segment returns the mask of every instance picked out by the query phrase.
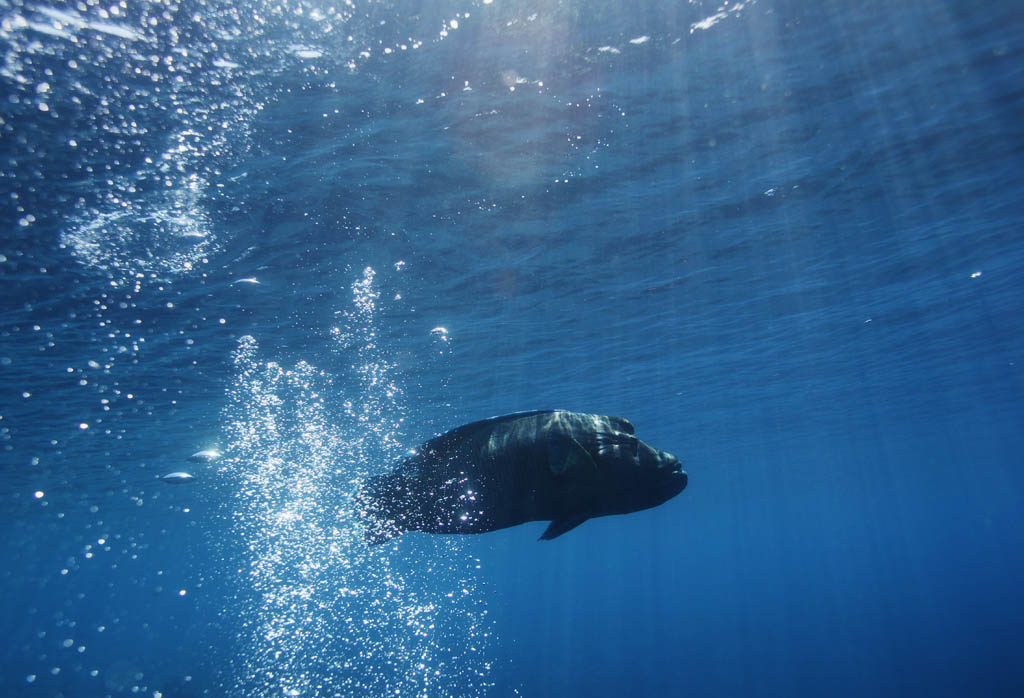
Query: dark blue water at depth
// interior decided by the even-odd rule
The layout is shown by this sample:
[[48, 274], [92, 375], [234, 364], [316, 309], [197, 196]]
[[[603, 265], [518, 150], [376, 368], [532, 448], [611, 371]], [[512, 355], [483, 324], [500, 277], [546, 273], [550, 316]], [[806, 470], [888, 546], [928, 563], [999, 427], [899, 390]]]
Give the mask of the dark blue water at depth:
[[[1018, 696], [1024, 693], [1024, 553], [1024, 285], [1024, 10], [1016, 3], [689, 2], [322, 2], [0, 3], [0, 505], [2, 509], [0, 696]], [[591, 520], [555, 541], [537, 542], [539, 522], [472, 538], [405, 534], [391, 546], [367, 548], [350, 498], [360, 479], [383, 472], [407, 449], [451, 427], [494, 414], [553, 407], [628, 417], [644, 441], [681, 456], [690, 475], [687, 491], [657, 509]], [[156, 478], [182, 469], [197, 481], [176, 487]], [[202, 448], [223, 454], [209, 464], [185, 461]]]

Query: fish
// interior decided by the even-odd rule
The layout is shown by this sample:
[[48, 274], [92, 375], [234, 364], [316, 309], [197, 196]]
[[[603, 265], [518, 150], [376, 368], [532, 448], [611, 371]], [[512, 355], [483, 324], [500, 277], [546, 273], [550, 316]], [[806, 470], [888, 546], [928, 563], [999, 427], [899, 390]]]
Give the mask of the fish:
[[217, 449], [207, 449], [198, 451], [187, 458], [187, 461], [195, 463], [209, 463], [218, 460], [222, 455]]
[[653, 448], [638, 439], [632, 424], [624, 418], [559, 410], [539, 410], [494, 417], [461, 426], [426, 442], [386, 473], [363, 480], [353, 501], [362, 521], [364, 539], [371, 544], [381, 544], [407, 531], [443, 534], [479, 534], [534, 521], [550, 521], [539, 540], [553, 540], [594, 517], [632, 513], [660, 505], [685, 490], [689, 478], [676, 456]]
[[169, 484], [184, 484], [189, 483], [195, 480], [195, 476], [186, 472], [179, 471], [166, 474], [160, 477], [161, 480]]

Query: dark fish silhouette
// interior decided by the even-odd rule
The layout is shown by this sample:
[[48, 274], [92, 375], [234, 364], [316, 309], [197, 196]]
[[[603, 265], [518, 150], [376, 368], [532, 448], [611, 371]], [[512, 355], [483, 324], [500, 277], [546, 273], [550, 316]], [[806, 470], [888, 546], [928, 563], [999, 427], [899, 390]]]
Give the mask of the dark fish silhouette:
[[531, 521], [551, 520], [541, 539], [554, 539], [593, 517], [628, 513], [660, 505], [686, 488], [688, 478], [676, 456], [654, 449], [636, 438], [632, 423], [621, 418], [554, 410], [516, 413], [467, 424], [430, 440], [385, 475], [370, 478], [357, 494], [356, 505], [366, 518], [365, 538], [372, 543], [382, 543], [407, 530], [434, 533], [483, 533]]

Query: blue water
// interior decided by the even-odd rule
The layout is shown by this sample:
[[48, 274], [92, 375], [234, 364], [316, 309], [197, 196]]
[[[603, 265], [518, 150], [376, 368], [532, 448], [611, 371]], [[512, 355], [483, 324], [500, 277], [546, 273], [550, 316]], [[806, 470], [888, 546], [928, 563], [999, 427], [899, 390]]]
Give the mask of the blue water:
[[[100, 4], [0, 0], [0, 469], [0, 629], [0, 696], [1018, 696], [1024, 694], [1024, 428], [1024, 52], [1024, 10], [1015, 2], [523, 2], [323, 3], [305, 0]], [[553, 542], [537, 542], [543, 523], [465, 538], [409, 534], [380, 549], [363, 546], [350, 499], [359, 478], [385, 471], [408, 448], [462, 423], [510, 411], [555, 407], [628, 417], [644, 441], [683, 458], [690, 487], [656, 510], [592, 520]], [[198, 477], [192, 485], [165, 485], [157, 476], [185, 469]], [[210, 464], [187, 463], [191, 453], [215, 447], [224, 455]]]

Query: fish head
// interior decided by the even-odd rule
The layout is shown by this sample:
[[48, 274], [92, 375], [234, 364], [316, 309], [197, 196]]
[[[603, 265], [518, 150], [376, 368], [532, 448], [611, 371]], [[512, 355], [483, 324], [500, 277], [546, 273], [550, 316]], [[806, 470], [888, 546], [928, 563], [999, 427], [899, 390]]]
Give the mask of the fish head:
[[667, 452], [655, 449], [640, 441], [638, 445], [637, 458], [637, 476], [640, 494], [649, 501], [644, 508], [658, 505], [677, 495], [685, 489], [688, 483], [688, 476], [677, 457]]
[[683, 491], [688, 483], [688, 477], [679, 459], [670, 453], [653, 448], [636, 437], [631, 424], [618, 418], [613, 425], [607, 417], [608, 423], [595, 430], [593, 440], [586, 444], [593, 450], [594, 458], [603, 474], [602, 478], [605, 484], [601, 508], [608, 513], [628, 513], [660, 505]]

